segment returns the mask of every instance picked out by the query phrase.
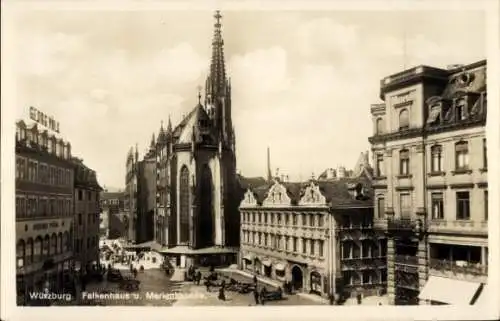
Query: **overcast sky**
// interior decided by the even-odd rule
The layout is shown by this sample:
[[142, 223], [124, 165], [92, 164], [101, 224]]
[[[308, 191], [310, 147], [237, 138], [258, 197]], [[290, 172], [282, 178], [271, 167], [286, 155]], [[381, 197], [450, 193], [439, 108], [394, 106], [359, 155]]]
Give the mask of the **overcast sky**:
[[[380, 102], [378, 96], [380, 79], [403, 68], [423, 64], [441, 67], [457, 63], [471, 63], [485, 58], [485, 16], [480, 12], [351, 12], [329, 11], [314, 12], [231, 11], [223, 13], [223, 31], [227, 67], [232, 81], [233, 119], [236, 135], [238, 169], [246, 176], [266, 175], [266, 147], [270, 146], [272, 167], [278, 167], [293, 179], [303, 179], [340, 164], [352, 169], [360, 153], [370, 149], [367, 139], [372, 133], [370, 104]], [[16, 20], [17, 58], [17, 117], [25, 117], [29, 106], [34, 106], [58, 119], [61, 124], [61, 134], [72, 143], [74, 156], [82, 157], [87, 165], [97, 171], [101, 185], [120, 187], [124, 185], [126, 155], [130, 147], [138, 143], [141, 156], [149, 144], [153, 130], [157, 133], [161, 122], [171, 115], [174, 125], [197, 104], [197, 85], [203, 85], [209, 64], [213, 29], [213, 13], [206, 11], [115, 12], [42, 11], [24, 13]]]

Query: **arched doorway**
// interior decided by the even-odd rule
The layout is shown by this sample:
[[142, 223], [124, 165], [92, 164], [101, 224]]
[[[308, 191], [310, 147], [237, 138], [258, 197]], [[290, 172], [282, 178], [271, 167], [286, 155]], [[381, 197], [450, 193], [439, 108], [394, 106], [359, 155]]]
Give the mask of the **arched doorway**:
[[200, 193], [199, 197], [200, 201], [200, 216], [198, 226], [199, 245], [204, 246], [211, 246], [215, 244], [215, 222], [213, 206], [213, 183], [212, 174], [210, 168], [205, 164], [202, 169], [200, 181]]
[[179, 240], [181, 243], [185, 243], [189, 241], [189, 230], [190, 208], [190, 196], [189, 175], [189, 171], [186, 166], [183, 166], [180, 172], [179, 197], [180, 215], [179, 225], [180, 223], [180, 231]]
[[303, 286], [303, 274], [302, 270], [299, 266], [295, 265], [292, 269], [291, 271], [292, 279], [292, 285], [295, 290], [301, 290]]

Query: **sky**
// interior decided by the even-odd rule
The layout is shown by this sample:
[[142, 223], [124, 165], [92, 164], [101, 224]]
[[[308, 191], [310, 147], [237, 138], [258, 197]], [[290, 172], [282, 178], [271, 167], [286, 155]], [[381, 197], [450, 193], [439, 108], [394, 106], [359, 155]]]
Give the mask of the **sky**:
[[[440, 67], [458, 63], [468, 64], [485, 58], [485, 17], [481, 11], [455, 11], [230, 11], [222, 13], [223, 32], [227, 70], [232, 82], [232, 112], [236, 135], [237, 168], [244, 176], [266, 176], [266, 149], [270, 146], [272, 171], [278, 168], [292, 180], [305, 179], [330, 167], [344, 166], [351, 169], [361, 153], [370, 150], [368, 138], [373, 132], [369, 104], [380, 103], [379, 88], [381, 78], [410, 67], [423, 64]], [[153, 133], [157, 134], [162, 120], [166, 123], [170, 115], [174, 126], [196, 105], [199, 85], [204, 85], [209, 65], [213, 30], [213, 11], [25, 11], [15, 19], [17, 118], [25, 118], [31, 105], [60, 121], [61, 135], [72, 143], [72, 153], [96, 171], [100, 185], [119, 188], [125, 185], [125, 163], [128, 150], [137, 143], [142, 156], [148, 147]]]

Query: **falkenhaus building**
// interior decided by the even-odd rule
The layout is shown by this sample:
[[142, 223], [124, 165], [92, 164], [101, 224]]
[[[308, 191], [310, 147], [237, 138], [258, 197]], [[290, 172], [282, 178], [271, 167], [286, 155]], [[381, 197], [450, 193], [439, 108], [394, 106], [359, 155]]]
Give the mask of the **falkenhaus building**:
[[325, 297], [332, 295], [340, 299], [360, 294], [368, 296], [385, 293], [386, 283], [386, 236], [373, 230], [373, 196], [371, 184], [372, 169], [368, 163], [368, 154], [363, 153], [354, 170], [350, 172], [341, 167], [336, 170], [330, 169], [318, 177], [306, 182], [289, 182], [286, 177], [270, 179], [267, 183], [261, 179], [251, 179], [240, 177], [241, 185], [248, 189], [240, 206], [241, 222], [240, 258], [239, 263], [241, 269], [280, 282], [289, 282], [296, 291], [316, 294]]
[[388, 236], [387, 262], [388, 268], [388, 291], [390, 302], [397, 304], [476, 304], [487, 285], [488, 255], [488, 196], [486, 126], [487, 98], [486, 61], [480, 61], [469, 65], [453, 67], [447, 70], [424, 66], [419, 66], [385, 78], [381, 82], [381, 97], [384, 103], [372, 105], [371, 110], [375, 133], [369, 140], [372, 145], [375, 167], [374, 187], [376, 224], [378, 228], [386, 232]]

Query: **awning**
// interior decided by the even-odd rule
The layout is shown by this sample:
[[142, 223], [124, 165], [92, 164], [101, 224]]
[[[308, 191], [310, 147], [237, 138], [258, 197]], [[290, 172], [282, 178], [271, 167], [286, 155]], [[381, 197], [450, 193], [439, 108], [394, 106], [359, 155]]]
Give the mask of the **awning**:
[[419, 299], [435, 301], [452, 305], [470, 305], [473, 299], [477, 293], [481, 284], [479, 283], [434, 276], [430, 276], [418, 297]]
[[269, 260], [263, 260], [262, 263], [264, 266], [268, 266], [268, 267], [272, 265], [272, 262]]
[[253, 261], [254, 257], [254, 256], [250, 254], [246, 254], [248, 255], [243, 256], [243, 259], [251, 261]]
[[481, 290], [477, 299], [472, 305], [485, 307], [491, 305], [492, 301], [491, 299], [495, 297], [493, 295], [491, 292], [491, 287], [487, 285], [489, 284], [484, 284]]
[[165, 254], [174, 254], [195, 255], [199, 255], [222, 254], [232, 254], [236, 253], [236, 249], [225, 247], [214, 247], [216, 246], [211, 247], [195, 249], [190, 248], [186, 246], [178, 246], [171, 248], [163, 249], [158, 252]]
[[277, 270], [281, 271], [285, 270], [285, 265], [282, 263], [277, 263], [275, 266], [275, 270]]

